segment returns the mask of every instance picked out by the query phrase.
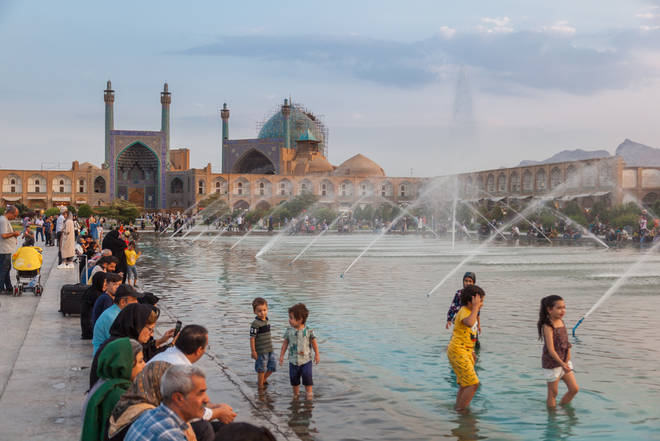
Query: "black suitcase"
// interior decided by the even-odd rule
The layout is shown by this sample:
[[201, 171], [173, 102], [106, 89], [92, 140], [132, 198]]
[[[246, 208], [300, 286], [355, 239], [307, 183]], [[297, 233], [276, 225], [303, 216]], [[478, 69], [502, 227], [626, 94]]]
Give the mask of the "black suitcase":
[[60, 294], [60, 312], [64, 315], [80, 314], [81, 310], [82, 295], [90, 287], [86, 285], [78, 283], [79, 284], [68, 284], [62, 286]]

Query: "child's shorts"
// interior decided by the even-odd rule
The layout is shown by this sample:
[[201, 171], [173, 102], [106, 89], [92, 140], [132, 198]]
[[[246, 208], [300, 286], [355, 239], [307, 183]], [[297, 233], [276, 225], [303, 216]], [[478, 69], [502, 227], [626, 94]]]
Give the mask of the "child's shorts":
[[[562, 378], [566, 373], [562, 366], [550, 369], [543, 369], [544, 375], [546, 382], [554, 382]], [[573, 366], [572, 361], [569, 360], [567, 363], [569, 367], [573, 370]]]
[[291, 363], [289, 364], [290, 382], [292, 386], [299, 386], [302, 378], [302, 384], [305, 386], [313, 386], [312, 371], [312, 361], [311, 361], [299, 366]]
[[257, 360], [255, 362], [255, 370], [257, 373], [274, 372], [276, 371], [276, 362], [275, 357], [273, 352], [258, 354]]
[[126, 277], [127, 275], [127, 280], [130, 279], [137, 280], [138, 278], [137, 270], [134, 264], [131, 266], [127, 266], [127, 272]]
[[448, 349], [447, 354], [448, 358], [456, 375], [458, 384], [463, 387], [478, 384], [479, 380], [474, 369], [474, 360], [472, 352], [465, 350]]

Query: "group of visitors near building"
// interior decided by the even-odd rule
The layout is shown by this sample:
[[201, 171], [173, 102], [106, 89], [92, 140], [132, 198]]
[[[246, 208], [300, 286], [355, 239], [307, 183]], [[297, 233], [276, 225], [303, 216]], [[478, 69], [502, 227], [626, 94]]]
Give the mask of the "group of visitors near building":
[[[135, 441], [160, 440], [197, 441], [252, 440], [276, 440], [268, 429], [250, 424], [233, 422], [236, 414], [230, 405], [211, 402], [206, 392], [206, 377], [204, 372], [194, 365], [204, 354], [208, 346], [208, 331], [203, 325], [191, 324], [178, 329], [170, 329], [160, 336], [154, 335], [160, 312], [156, 295], [139, 291], [128, 277], [139, 255], [133, 242], [137, 232], [119, 225], [103, 236], [98, 225], [94, 230], [88, 225], [97, 223], [94, 218], [78, 221], [78, 228], [74, 228], [74, 218], [65, 207], [53, 221], [55, 236], [59, 241], [59, 263], [57, 271], [80, 270], [82, 277], [89, 276], [88, 287], [82, 296], [80, 321], [81, 338], [90, 342], [90, 375], [87, 394], [81, 398], [82, 414], [81, 441], [128, 440]], [[0, 277], [4, 290], [11, 291], [11, 256], [19, 246], [18, 240], [22, 237], [23, 247], [46, 239], [29, 232], [30, 223], [41, 229], [43, 218], [29, 219], [22, 229], [15, 230], [10, 223], [18, 219], [18, 208], [8, 205], [0, 219]]]

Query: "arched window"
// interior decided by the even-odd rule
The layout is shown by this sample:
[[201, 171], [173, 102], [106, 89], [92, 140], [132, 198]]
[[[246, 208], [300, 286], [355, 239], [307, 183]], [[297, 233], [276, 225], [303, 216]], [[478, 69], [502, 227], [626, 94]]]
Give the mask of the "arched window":
[[342, 196], [346, 196], [347, 194], [347, 184], [343, 183], [341, 185], [341, 192]]
[[78, 181], [78, 192], [81, 193], [86, 193], [86, 183], [85, 179], [80, 178]]
[[557, 187], [561, 184], [561, 171], [556, 167], [551, 170], [550, 177], [550, 188], [553, 189]]
[[546, 177], [546, 173], [544, 169], [539, 169], [536, 175], [536, 190], [539, 191], [545, 191], [547, 178]]
[[242, 182], [238, 182], [237, 185], [237, 193], [238, 195], [242, 195], [243, 193], [243, 184]]
[[170, 191], [172, 194], [176, 194], [183, 193], [183, 182], [180, 178], [176, 177], [171, 181], [171, 186]]
[[222, 178], [217, 178], [214, 183], [215, 191], [216, 194], [226, 194], [227, 192], [227, 185], [226, 181]]
[[203, 195], [206, 193], [205, 186], [205, 181], [203, 180], [199, 180], [198, 183], [198, 193], [199, 195]]
[[406, 197], [407, 195], [407, 184], [404, 183], [399, 185], [399, 189], [400, 197]]
[[327, 196], [327, 184], [323, 183], [321, 185], [321, 196]]
[[52, 191], [55, 193], [70, 193], [72, 185], [71, 179], [65, 176], [58, 176], [53, 179], [53, 187]]
[[40, 181], [41, 180], [37, 179], [34, 182], [34, 191], [36, 192], [40, 192]]
[[506, 192], [506, 177], [504, 173], [502, 173], [498, 176], [497, 185], [498, 192], [502, 193]]
[[16, 175], [9, 175], [3, 179], [3, 192], [8, 193], [22, 193], [22, 181], [20, 177]]
[[106, 191], [106, 182], [104, 178], [100, 176], [98, 176], [94, 181], [94, 193], [105, 193]]
[[495, 191], [495, 179], [493, 175], [491, 174], [489, 174], [487, 178], [487, 182], [486, 187], [487, 185], [487, 191], [490, 193], [494, 193]]
[[522, 187], [523, 191], [527, 191], [528, 192], [533, 190], [533, 180], [531, 171], [527, 170], [525, 170], [524, 174], [523, 172]]
[[510, 176], [511, 190], [513, 192], [519, 192], [520, 190], [520, 177], [518, 173], [517, 172], [513, 172]]
[[577, 172], [575, 166], [571, 165], [566, 170], [566, 177], [567, 185], [574, 188], [579, 186], [579, 177], [577, 176]]
[[265, 184], [264, 182], [260, 182], [259, 185], [259, 194], [263, 196], [264, 194], [265, 196]]

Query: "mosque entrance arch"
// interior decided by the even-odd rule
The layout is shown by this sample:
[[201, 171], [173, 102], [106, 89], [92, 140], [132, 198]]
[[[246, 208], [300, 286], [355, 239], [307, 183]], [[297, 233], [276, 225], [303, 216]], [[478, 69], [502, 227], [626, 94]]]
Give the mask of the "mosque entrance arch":
[[275, 167], [272, 161], [262, 153], [254, 149], [251, 149], [242, 156], [235, 164], [232, 170], [232, 173], [243, 174], [275, 174]]
[[117, 197], [131, 202], [141, 207], [149, 209], [159, 208], [159, 178], [161, 173], [160, 166], [160, 160], [153, 150], [138, 141], [126, 147], [117, 155], [115, 164], [116, 182], [116, 191]]

